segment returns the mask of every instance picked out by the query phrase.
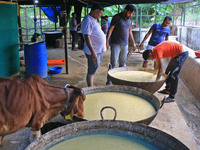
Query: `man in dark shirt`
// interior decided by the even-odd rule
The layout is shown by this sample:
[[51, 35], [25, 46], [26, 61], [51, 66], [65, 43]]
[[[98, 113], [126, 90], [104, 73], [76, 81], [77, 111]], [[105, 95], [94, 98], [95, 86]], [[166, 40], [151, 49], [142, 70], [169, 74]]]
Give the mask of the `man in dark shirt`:
[[76, 16], [77, 18], [76, 13], [72, 13], [72, 17], [70, 21], [70, 33], [72, 36], [72, 50], [75, 51], [76, 49], [75, 50], [75, 45], [77, 33], [77, 28], [81, 23], [81, 22], [78, 24], [77, 25]]
[[[126, 62], [128, 51], [128, 44], [129, 38], [131, 42], [135, 51], [136, 47], [136, 46], [132, 32], [132, 22], [131, 17], [135, 11], [136, 10], [134, 6], [132, 5], [127, 5], [124, 10], [124, 11], [120, 13], [115, 15], [112, 20], [111, 23], [110, 27], [107, 34], [106, 41], [106, 45], [108, 49], [109, 45], [109, 40], [111, 36], [111, 43], [110, 41], [111, 48], [111, 52], [110, 63], [113, 69], [114, 67], [115, 69], [118, 60], [119, 58], [119, 67], [124, 67], [126, 66]], [[111, 84], [111, 83], [108, 78], [108, 80], [106, 84]]]

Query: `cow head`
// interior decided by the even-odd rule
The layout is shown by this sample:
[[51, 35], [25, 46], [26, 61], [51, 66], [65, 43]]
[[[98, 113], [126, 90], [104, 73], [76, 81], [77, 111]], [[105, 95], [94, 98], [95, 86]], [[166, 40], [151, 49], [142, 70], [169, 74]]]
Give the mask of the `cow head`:
[[65, 110], [61, 112], [61, 115], [64, 117], [68, 115], [70, 115], [70, 118], [67, 119], [71, 120], [73, 117], [74, 116], [78, 116], [76, 117], [84, 118], [84, 107], [83, 103], [86, 97], [86, 95], [85, 95], [83, 90], [80, 88], [78, 88], [73, 86], [69, 86], [67, 87], [66, 88], [67, 98], [67, 102]]

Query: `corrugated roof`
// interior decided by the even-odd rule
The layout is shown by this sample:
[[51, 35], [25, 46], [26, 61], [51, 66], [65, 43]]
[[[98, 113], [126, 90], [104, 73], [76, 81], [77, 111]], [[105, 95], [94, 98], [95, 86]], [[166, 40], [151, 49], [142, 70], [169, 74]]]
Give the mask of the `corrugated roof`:
[[[157, 3], [183, 3], [197, 1], [195, 0], [68, 0], [69, 3], [73, 1], [77, 1], [86, 3], [90, 4], [95, 3], [112, 5], [123, 4], [140, 4]], [[61, 0], [38, 0], [38, 5], [60, 5]], [[21, 5], [33, 5], [33, 1], [35, 0], [12, 0], [13, 2], [15, 1], [19, 3]], [[11, 1], [9, 0], [4, 0], [7, 1]]]
[[106, 4], [110, 5], [123, 4], [141, 4], [156, 3], [183, 3], [197, 1], [195, 0], [78, 0], [80, 1], [88, 3], [95, 3]]

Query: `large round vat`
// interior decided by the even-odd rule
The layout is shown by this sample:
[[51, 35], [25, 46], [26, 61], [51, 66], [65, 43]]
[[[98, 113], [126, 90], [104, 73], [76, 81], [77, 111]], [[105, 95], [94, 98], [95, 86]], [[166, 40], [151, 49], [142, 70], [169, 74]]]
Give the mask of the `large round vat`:
[[[170, 135], [157, 129], [141, 124], [134, 123], [125, 121], [105, 120], [98, 120], [94, 121], [88, 121], [75, 123], [66, 125], [53, 130], [38, 138], [25, 149], [28, 150], [34, 150], [32, 149], [44, 150], [48, 149], [53, 150], [57, 149], [62, 150], [68, 149], [72, 150], [74, 147], [78, 149], [85, 150], [85, 149], [90, 150], [99, 150], [103, 149], [108, 150], [115, 149], [113, 150], [123, 149], [127, 150], [140, 149], [149, 149], [156, 150], [160, 149], [165, 150], [179, 150], [177, 149], [185, 150], [189, 150], [186, 146], [178, 140]], [[105, 142], [98, 142], [98, 136], [103, 136], [103, 138], [107, 138], [108, 136], [112, 136], [113, 138], [111, 142], [103, 141]], [[92, 137], [88, 140], [84, 141], [84, 137]], [[135, 143], [139, 145], [139, 148], [135, 148]], [[124, 140], [118, 140], [119, 138]]]
[[164, 74], [163, 74], [161, 79], [157, 81], [141, 81], [143, 82], [139, 81], [133, 81], [123, 80], [119, 78], [117, 78], [113, 75], [120, 72], [131, 71], [142, 71], [154, 74], [155, 74], [157, 73], [153, 70], [143, 70], [135, 68], [129, 67], [121, 67], [119, 68], [115, 68], [108, 71], [108, 75], [113, 84], [120, 85], [125, 85], [132, 86], [136, 87], [141, 88], [148, 91], [152, 93], [154, 93], [161, 88], [165, 81], [167, 76]]
[[24, 49], [25, 61], [25, 68], [26, 76], [30, 76], [32, 74], [37, 74], [43, 78], [47, 77], [47, 56], [46, 43], [44, 42], [40, 43], [29, 44], [25, 45]]
[[[160, 102], [157, 97], [156, 97], [151, 93], [142, 89], [136, 88], [136, 87], [117, 85], [111, 85], [109, 86], [103, 86], [91, 87], [83, 88], [83, 91], [84, 89], [86, 95], [86, 99], [84, 103], [85, 119], [88, 120], [101, 120], [100, 112], [103, 107], [110, 106], [115, 108], [117, 113], [117, 117], [116, 120], [122, 120], [136, 122], [143, 123], [147, 125], [151, 123], [158, 113], [160, 108], [162, 104]], [[95, 94], [102, 94], [100, 93], [104, 94], [108, 93], [112, 94], [113, 93], [119, 94], [118, 93], [128, 94], [126, 95], [134, 96], [133, 99], [127, 100], [126, 99], [122, 99], [117, 96], [113, 98], [107, 98], [107, 96], [102, 98], [100, 97], [96, 97], [92, 99], [89, 99], [89, 96]], [[137, 102], [135, 105], [133, 104], [136, 100], [135, 101], [135, 97], [141, 98], [144, 101], [154, 109], [154, 112], [151, 114], [147, 114], [147, 116], [139, 118], [138, 117], [137, 115], [148, 113], [149, 112], [146, 112], [147, 108], [146, 105], [142, 107], [137, 105]], [[111, 110], [108, 115], [115, 116], [111, 114], [113, 110]], [[141, 108], [137, 111], [134, 110], [138, 107]], [[105, 116], [105, 119], [114, 119], [112, 118], [106, 118]], [[135, 113], [131, 113], [134, 112], [135, 111]]]

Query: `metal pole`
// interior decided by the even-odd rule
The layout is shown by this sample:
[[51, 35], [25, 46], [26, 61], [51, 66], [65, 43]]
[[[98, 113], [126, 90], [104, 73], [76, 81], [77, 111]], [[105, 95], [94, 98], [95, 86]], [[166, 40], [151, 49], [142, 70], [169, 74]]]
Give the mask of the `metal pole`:
[[64, 1], [64, 7], [63, 14], [65, 19], [64, 20], [65, 23], [64, 24], [63, 28], [64, 36], [65, 50], [65, 56], [66, 66], [65, 64], [66, 68], [66, 74], [68, 74], [68, 50], [67, 35], [67, 23], [66, 8], [66, 4]]
[[183, 8], [184, 10], [183, 5], [182, 3], [181, 14], [181, 27], [183, 24]]
[[[65, 52], [65, 56], [66, 66], [65, 64], [66, 70], [66, 74], [68, 74], [68, 49], [67, 34], [67, 27], [68, 19], [71, 9], [71, 5], [72, 7], [73, 2], [69, 4], [67, 0], [61, 0], [61, 12], [62, 10], [61, 14], [63, 18], [64, 17], [63, 32], [64, 36]], [[68, 9], [67, 11], [66, 7], [68, 3]]]
[[175, 18], [176, 10], [177, 5], [174, 3], [173, 16], [172, 31], [172, 35], [175, 35], [174, 31], [175, 33], [174, 28], [175, 28], [174, 25]]
[[[18, 4], [19, 12], [18, 17], [18, 21], [19, 35], [19, 42], [22, 43], [23, 42], [22, 31], [21, 26], [21, 22], [20, 9], [19, 5]], [[24, 49], [23, 48], [23, 45], [20, 44], [20, 50]]]
[[140, 21], [139, 34], [139, 43], [141, 43], [141, 33], [142, 21], [142, 6], [140, 9]]
[[88, 9], [89, 9], [87, 4], [87, 15], [89, 11]]
[[27, 19], [27, 15], [26, 6], [25, 9], [25, 16], [26, 28], [26, 41], [28, 41], [28, 30]]
[[36, 13], [36, 9], [35, 0], [34, 2], [34, 25], [35, 33], [37, 33], [37, 26], [36, 21], [37, 23]]
[[157, 4], [155, 4], [155, 16], [154, 23], [156, 23], [157, 13]]
[[184, 6], [184, 15], [183, 22], [183, 26], [185, 26], [185, 20], [186, 12], [186, 8]]
[[42, 33], [42, 23], [41, 19], [42, 21], [41, 14], [41, 9], [39, 9], [40, 21], [40, 30], [41, 36], [40, 34], [41, 38], [43, 38]]
[[56, 22], [57, 18], [56, 6], [52, 8], [55, 8], [53, 9], [55, 14], [55, 30], [57, 30]]
[[136, 14], [136, 27], [138, 27], [138, 5], [137, 3]]

